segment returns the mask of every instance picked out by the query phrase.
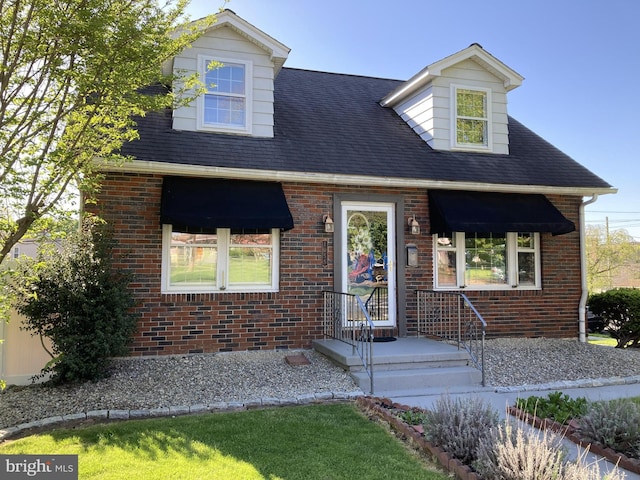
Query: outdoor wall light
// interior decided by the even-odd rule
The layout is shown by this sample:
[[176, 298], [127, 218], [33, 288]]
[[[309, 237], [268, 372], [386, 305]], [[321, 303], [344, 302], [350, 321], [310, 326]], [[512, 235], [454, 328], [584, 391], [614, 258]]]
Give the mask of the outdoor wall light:
[[329, 213], [323, 216], [324, 231], [327, 233], [333, 233], [334, 231], [334, 222], [331, 217]]
[[416, 235], [420, 234], [420, 225], [415, 218], [416, 217], [409, 217], [408, 220], [408, 224], [410, 228], [410, 232], [412, 235]]

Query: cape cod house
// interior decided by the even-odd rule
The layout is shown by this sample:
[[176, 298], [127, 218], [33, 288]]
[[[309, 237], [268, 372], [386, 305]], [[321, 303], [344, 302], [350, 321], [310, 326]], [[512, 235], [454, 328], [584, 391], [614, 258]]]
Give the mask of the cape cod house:
[[[418, 333], [421, 313], [419, 291], [464, 295], [485, 320], [487, 336], [577, 337], [584, 332], [583, 313], [586, 294], [581, 273], [581, 230], [584, 205], [595, 196], [616, 192], [611, 186], [507, 114], [507, 93], [521, 85], [523, 77], [476, 44], [431, 64], [405, 81], [286, 68], [289, 48], [226, 9], [215, 24], [169, 67], [198, 72], [211, 88], [188, 107], [151, 115], [139, 120], [140, 139], [125, 146], [134, 161], [107, 168], [95, 210], [113, 226], [127, 265], [137, 275], [133, 288], [139, 301], [140, 322], [131, 353], [136, 356], [241, 350], [307, 348], [324, 335], [327, 291], [374, 301], [375, 312], [368, 306], [375, 335], [405, 337]], [[212, 59], [223, 63], [218, 69], [206, 69]]]

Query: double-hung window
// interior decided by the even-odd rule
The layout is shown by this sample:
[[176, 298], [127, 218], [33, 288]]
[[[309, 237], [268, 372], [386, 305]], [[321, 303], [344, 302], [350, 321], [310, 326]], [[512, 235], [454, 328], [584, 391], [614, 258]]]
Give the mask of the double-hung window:
[[456, 86], [452, 86], [453, 111], [452, 120], [452, 128], [454, 132], [453, 139], [453, 147], [469, 149], [491, 149], [490, 134], [490, 106], [491, 105], [490, 90], [477, 88], [467, 88]]
[[480, 234], [457, 232], [449, 236], [435, 235], [436, 281], [436, 288], [447, 289], [463, 288], [476, 289], [509, 289], [513, 288], [540, 289], [540, 259], [539, 234], [534, 232], [518, 233], [514, 232], [500, 233], [486, 233]]
[[205, 88], [204, 94], [199, 97], [199, 128], [220, 131], [226, 131], [250, 133], [251, 125], [252, 64], [248, 61], [215, 59], [218, 65], [212, 68], [211, 64], [214, 59], [206, 56], [198, 56], [201, 77]]
[[223, 228], [216, 229], [215, 233], [186, 233], [173, 230], [172, 225], [163, 225], [163, 259], [162, 280], [163, 292], [178, 292], [187, 293], [233, 291], [243, 292], [278, 291], [279, 242], [280, 229], [260, 230], [239, 230]]

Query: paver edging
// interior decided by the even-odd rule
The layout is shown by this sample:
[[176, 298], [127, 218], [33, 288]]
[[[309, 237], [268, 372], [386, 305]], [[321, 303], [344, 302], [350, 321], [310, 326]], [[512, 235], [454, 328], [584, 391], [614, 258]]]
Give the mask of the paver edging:
[[387, 407], [392, 407], [399, 410], [408, 410], [410, 407], [392, 402], [391, 400], [377, 397], [373, 397], [361, 396], [356, 399], [356, 403], [363, 409], [376, 415], [389, 424], [392, 428], [406, 437], [408, 441], [428, 455], [438, 463], [445, 470], [455, 475], [458, 480], [482, 480], [482, 478], [467, 465], [454, 458], [446, 452], [426, 439], [422, 433], [396, 416], [391, 413]]
[[194, 414], [231, 412], [266, 407], [301, 405], [316, 403], [353, 400], [364, 394], [360, 390], [351, 392], [326, 392], [279, 399], [271, 397], [260, 399], [252, 399], [244, 401], [216, 402], [207, 405], [201, 404], [186, 406], [185, 405], [144, 409], [134, 409], [92, 410], [85, 413], [80, 413], [49, 417], [9, 427], [0, 428], [0, 444], [6, 440], [19, 435], [30, 430], [41, 431], [76, 422], [87, 421], [96, 421], [100, 422], [167, 417], [171, 417]]

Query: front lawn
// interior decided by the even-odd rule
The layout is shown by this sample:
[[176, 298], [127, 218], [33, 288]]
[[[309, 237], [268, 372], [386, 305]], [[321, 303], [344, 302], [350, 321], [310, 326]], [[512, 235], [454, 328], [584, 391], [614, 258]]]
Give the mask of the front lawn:
[[448, 476], [425, 462], [382, 427], [366, 418], [354, 405], [348, 404], [303, 406], [112, 423], [71, 430], [58, 430], [0, 444], [0, 454], [78, 454], [80, 479], [124, 479], [131, 480], [164, 478], [179, 479], [267, 479], [271, 480], [318, 479], [387, 479], [392, 478], [446, 480]]
[[611, 337], [610, 335], [606, 334], [592, 333], [588, 335], [588, 343], [598, 345], [608, 346], [615, 347], [617, 344], [617, 340]]

